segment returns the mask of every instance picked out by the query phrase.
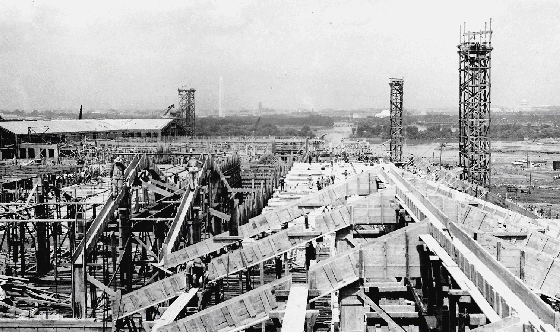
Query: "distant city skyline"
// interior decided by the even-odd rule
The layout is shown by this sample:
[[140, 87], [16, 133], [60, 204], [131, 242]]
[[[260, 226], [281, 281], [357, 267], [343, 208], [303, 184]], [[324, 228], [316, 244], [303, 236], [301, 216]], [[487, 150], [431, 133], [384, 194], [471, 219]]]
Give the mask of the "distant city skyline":
[[[220, 103], [229, 110], [255, 109], [260, 101], [269, 109], [328, 109], [389, 108], [389, 77], [404, 77], [404, 108], [455, 108], [458, 102], [458, 58], [459, 26], [466, 22], [467, 30], [481, 30], [491, 17], [493, 22], [492, 83], [492, 106], [509, 107], [518, 106], [523, 99], [530, 105], [560, 105], [560, 3], [552, 0], [533, 1], [511, 0], [488, 1], [474, 0], [459, 10], [456, 3], [447, 1], [386, 1], [351, 0], [347, 2], [246, 0], [240, 2], [212, 1], [122, 4], [118, 2], [10, 1], [0, 2], [0, 109], [74, 109], [81, 104], [98, 109], [165, 109], [169, 104], [177, 103], [177, 88], [185, 85], [196, 89], [196, 108], [210, 110]], [[224, 83], [222, 99], [216, 85], [221, 76]]]

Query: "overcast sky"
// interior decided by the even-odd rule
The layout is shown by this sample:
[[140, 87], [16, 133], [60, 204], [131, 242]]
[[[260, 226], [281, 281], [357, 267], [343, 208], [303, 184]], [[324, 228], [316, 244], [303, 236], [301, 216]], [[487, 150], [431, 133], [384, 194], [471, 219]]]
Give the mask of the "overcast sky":
[[350, 108], [389, 107], [389, 77], [405, 77], [404, 108], [421, 108], [458, 107], [458, 58], [459, 26], [466, 21], [467, 30], [483, 30], [485, 21], [492, 17], [493, 38], [492, 67], [492, 106], [519, 106], [524, 98], [531, 105], [560, 105], [560, 6], [558, 1], [409, 1], [277, 0], [148, 2], [88, 1], [20, 1], [0, 1], [0, 109], [45, 109], [78, 108], [81, 103], [87, 109], [163, 109], [177, 101], [177, 88], [183, 86], [195, 88], [197, 109], [217, 109], [219, 78], [223, 77], [225, 109], [256, 108], [260, 101], [264, 107], [295, 109], [300, 108]]

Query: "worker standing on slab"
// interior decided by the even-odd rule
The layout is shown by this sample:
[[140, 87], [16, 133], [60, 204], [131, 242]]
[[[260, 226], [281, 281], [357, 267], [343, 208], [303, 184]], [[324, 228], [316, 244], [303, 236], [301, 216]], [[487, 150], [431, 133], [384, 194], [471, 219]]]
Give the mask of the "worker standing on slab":
[[283, 193], [284, 189], [285, 181], [283, 177], [282, 178], [281, 177], [279, 181], [280, 185], [280, 188]]
[[310, 265], [311, 261], [316, 259], [316, 252], [312, 242], [308, 242], [305, 249], [305, 267], [308, 272]]
[[112, 179], [112, 195], [115, 199], [117, 197], [119, 193], [123, 186], [124, 181], [124, 177], [125, 167], [124, 162], [121, 157], [117, 157], [114, 162], [110, 175]]
[[196, 287], [200, 287], [202, 282], [204, 273], [205, 271], [205, 267], [203, 263], [200, 258], [196, 258], [194, 261], [193, 268], [192, 266], [193, 286]]
[[190, 189], [193, 190], [195, 189], [195, 184], [196, 176], [199, 171], [200, 161], [193, 157], [187, 162], [187, 167], [189, 172], [191, 176], [190, 181]]
[[282, 275], [282, 270], [283, 266], [282, 263], [282, 259], [280, 255], [279, 255], [275, 257], [275, 267], [276, 279], [280, 279]]
[[194, 263], [193, 260], [191, 260], [187, 262], [186, 267], [186, 272], [187, 284], [189, 289], [193, 287], [193, 267]]

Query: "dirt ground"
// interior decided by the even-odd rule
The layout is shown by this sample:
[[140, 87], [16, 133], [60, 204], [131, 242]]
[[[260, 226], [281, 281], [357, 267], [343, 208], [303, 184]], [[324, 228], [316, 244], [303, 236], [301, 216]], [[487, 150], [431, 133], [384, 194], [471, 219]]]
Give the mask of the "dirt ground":
[[[553, 171], [553, 160], [560, 160], [560, 143], [549, 140], [536, 142], [522, 141], [509, 142], [505, 141], [491, 142], [491, 173], [492, 191], [530, 208], [541, 212], [543, 217], [555, 217], [560, 214], [560, 179], [555, 179], [554, 176], [560, 176], [560, 171]], [[439, 163], [441, 152], [441, 162], [445, 164], [458, 165], [458, 142], [448, 142], [441, 148], [441, 141], [428, 142], [424, 141], [415, 142], [407, 141], [403, 146], [403, 155], [405, 159], [412, 155], [423, 157], [435, 163]], [[381, 155], [384, 149], [382, 143], [378, 140], [370, 142], [379, 149]], [[507, 186], [517, 188], [517, 192], [507, 192]], [[524, 165], [514, 165], [513, 162], [524, 160]], [[527, 167], [527, 158], [532, 165]]]
[[[560, 141], [548, 140], [541, 141], [497, 141], [491, 142], [491, 177], [492, 187], [491, 191], [516, 201], [520, 204], [540, 212], [543, 217], [555, 217], [560, 214], [560, 179], [554, 179], [555, 175], [560, 177], [560, 171], [553, 171], [553, 160], [560, 160]], [[403, 148], [403, 156], [405, 160], [413, 154], [428, 159], [432, 162], [439, 163], [441, 153], [441, 163], [452, 165], [458, 165], [458, 142], [444, 142], [438, 141], [405, 141]], [[317, 136], [325, 135], [328, 144], [335, 146], [341, 143], [341, 139], [351, 136], [351, 125], [346, 123], [336, 123], [335, 127], [322, 129], [316, 131]], [[378, 156], [386, 156], [388, 143], [376, 138], [369, 141]], [[517, 188], [517, 192], [507, 192], [508, 187]], [[514, 165], [513, 162], [524, 160], [524, 165]], [[527, 167], [527, 158], [532, 165]]]

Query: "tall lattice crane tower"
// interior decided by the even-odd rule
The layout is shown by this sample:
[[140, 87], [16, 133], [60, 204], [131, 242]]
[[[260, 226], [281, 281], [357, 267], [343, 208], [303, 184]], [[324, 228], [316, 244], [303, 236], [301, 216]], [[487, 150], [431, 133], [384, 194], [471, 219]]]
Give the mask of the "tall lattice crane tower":
[[403, 132], [403, 91], [404, 79], [390, 78], [390, 155], [391, 162], [401, 162], [402, 158]]
[[177, 114], [180, 120], [181, 125], [185, 128], [187, 136], [195, 136], [195, 101], [194, 94], [196, 90], [194, 89], [188, 89], [178, 88], [179, 100], [179, 113]]
[[491, 42], [492, 31], [490, 20], [489, 29], [485, 27], [484, 31], [472, 32], [463, 29], [458, 47], [459, 62], [459, 165], [463, 168], [462, 179], [485, 188], [490, 188], [490, 165], [491, 161], [489, 131], [490, 125], [490, 95], [491, 81], [490, 76], [492, 47]]

